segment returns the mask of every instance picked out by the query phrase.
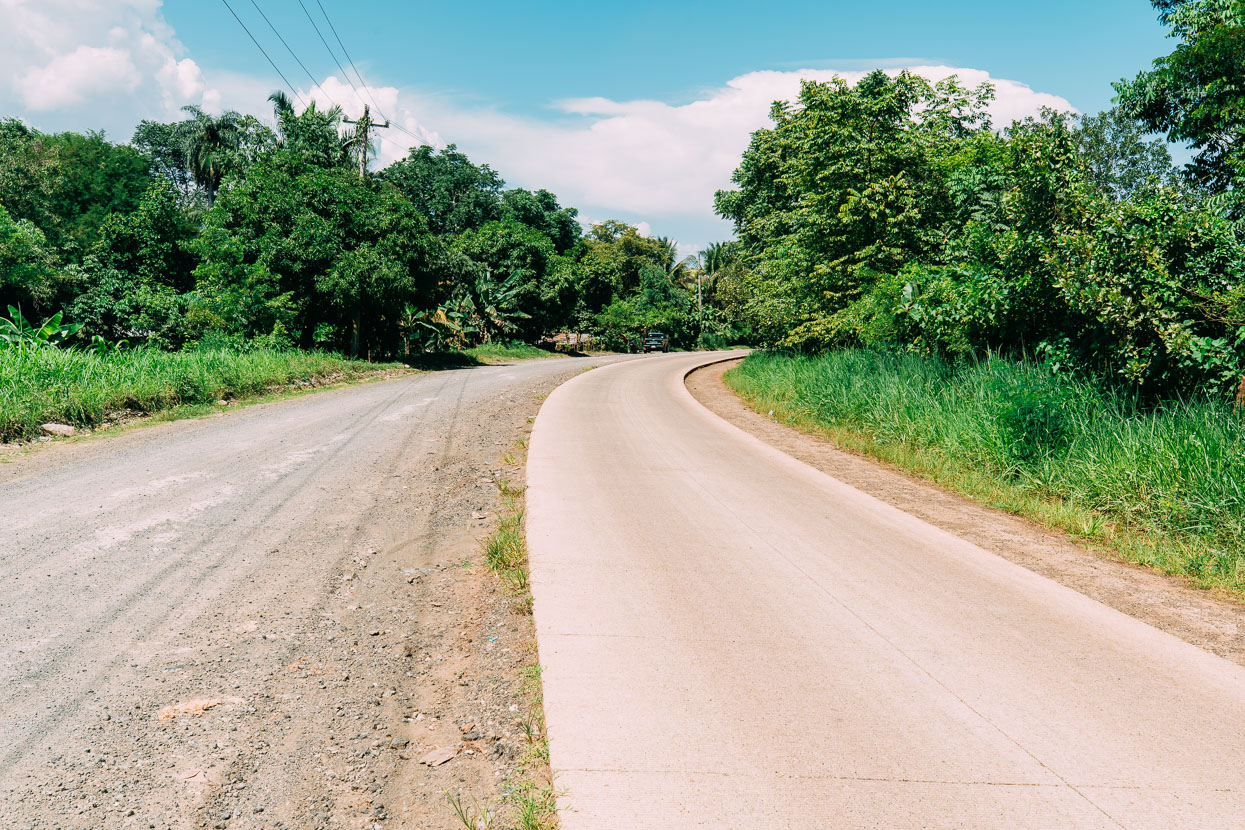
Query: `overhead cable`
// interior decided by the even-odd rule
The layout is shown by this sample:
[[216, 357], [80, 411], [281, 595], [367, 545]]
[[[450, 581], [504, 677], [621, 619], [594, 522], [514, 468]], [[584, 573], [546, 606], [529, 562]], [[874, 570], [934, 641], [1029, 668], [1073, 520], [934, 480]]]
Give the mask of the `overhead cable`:
[[281, 78], [285, 85], [298, 100], [306, 105], [302, 97], [282, 72], [274, 61], [254, 36], [246, 25], [237, 14], [227, 0], [222, 1], [231, 14], [243, 29], [254, 44]]

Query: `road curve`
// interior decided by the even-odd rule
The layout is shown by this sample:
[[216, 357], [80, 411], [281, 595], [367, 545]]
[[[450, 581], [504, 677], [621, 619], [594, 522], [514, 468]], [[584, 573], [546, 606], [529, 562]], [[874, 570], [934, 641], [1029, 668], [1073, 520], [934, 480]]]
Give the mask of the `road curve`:
[[1245, 828], [1245, 670], [880, 502], [761, 443], [701, 407], [682, 385], [686, 372], [724, 355], [665, 355], [598, 369], [567, 382], [547, 399], [536, 421], [529, 454], [528, 535], [551, 759], [563, 803], [563, 830], [594, 828]]

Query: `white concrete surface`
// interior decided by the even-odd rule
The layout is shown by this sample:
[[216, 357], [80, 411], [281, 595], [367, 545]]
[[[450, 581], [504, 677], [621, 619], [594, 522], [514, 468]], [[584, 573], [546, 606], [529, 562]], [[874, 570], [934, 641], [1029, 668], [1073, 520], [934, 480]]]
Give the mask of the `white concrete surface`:
[[1245, 670], [903, 513], [763, 444], [704, 409], [685, 391], [684, 373], [721, 355], [669, 354], [597, 369], [564, 384], [548, 398], [535, 424], [529, 454], [528, 531], [548, 730], [564, 830], [608, 828], [1245, 828]]

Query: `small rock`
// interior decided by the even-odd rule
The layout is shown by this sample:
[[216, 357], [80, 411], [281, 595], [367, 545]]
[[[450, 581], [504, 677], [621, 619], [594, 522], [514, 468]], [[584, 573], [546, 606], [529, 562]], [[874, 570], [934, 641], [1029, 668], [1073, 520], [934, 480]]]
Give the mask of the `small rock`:
[[63, 424], [53, 423], [42, 424], [41, 429], [49, 435], [63, 437], [68, 437], [72, 436], [76, 433], [76, 429], [72, 426]]
[[216, 401], [216, 405], [219, 406], [226, 406], [228, 401], [221, 399]]
[[433, 750], [420, 758], [419, 763], [434, 767], [441, 765], [453, 759], [457, 754], [453, 748], [439, 748]]
[[407, 747], [409, 744], [409, 739], [398, 736], [392, 738], [390, 742], [391, 748], [400, 749]]
[[462, 737], [466, 741], [476, 741], [482, 737], [480, 733], [476, 731], [472, 731], [467, 733]]

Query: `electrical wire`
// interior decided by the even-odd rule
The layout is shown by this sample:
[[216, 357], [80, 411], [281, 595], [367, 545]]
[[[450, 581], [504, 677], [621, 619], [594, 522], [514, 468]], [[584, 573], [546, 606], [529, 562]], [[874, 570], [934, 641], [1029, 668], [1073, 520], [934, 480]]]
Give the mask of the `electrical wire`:
[[337, 66], [343, 77], [351, 87], [359, 101], [362, 102], [362, 97], [350, 76], [345, 71], [340, 61], [329, 45], [315, 21], [310, 14], [303, 0], [297, 0], [305, 15], [315, 31], [322, 43]]
[[[405, 126], [390, 118], [385, 114], [373, 95], [369, 87], [361, 75], [356, 65], [345, 46], [339, 34], [331, 20], [321, 0], [316, 0], [325, 20], [334, 36], [343, 54], [346, 58], [348, 63], [354, 71], [355, 75], [358, 79], [360, 84], [367, 94], [378, 114], [393, 127], [416, 141], [421, 145], [427, 143], [424, 139], [408, 129]], [[337, 64], [349, 82], [349, 77], [340, 63]], [[352, 88], [358, 96], [358, 91], [351, 82]], [[300, 6], [303, 0], [299, 0]], [[322, 42], [325, 39], [321, 35]], [[303, 11], [307, 12], [305, 6]], [[329, 47], [326, 41], [325, 46]], [[316, 33], [319, 34], [318, 28]], [[329, 53], [332, 54], [331, 48]]]
[[292, 57], [303, 70], [310, 80], [313, 86], [319, 86], [318, 82], [313, 74], [305, 65], [286, 41], [258, 4], [257, 0], [251, 0], [252, 4], [263, 19]]
[[234, 18], [244, 30], [254, 44], [281, 78], [288, 88], [301, 103], [306, 104], [302, 97], [282, 72], [277, 65], [250, 31], [246, 25], [237, 14], [227, 0], [221, 0]]
[[359, 72], [352, 58], [344, 45], [321, 0], [316, 0], [317, 4], [321, 11], [323, 16], [348, 63], [354, 71], [356, 77], [367, 93], [370, 100], [382, 117], [385, 117], [380, 106], [372, 95], [369, 88]]

